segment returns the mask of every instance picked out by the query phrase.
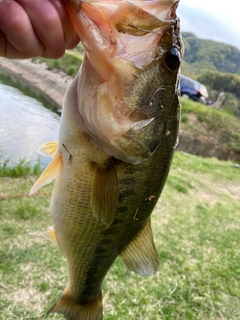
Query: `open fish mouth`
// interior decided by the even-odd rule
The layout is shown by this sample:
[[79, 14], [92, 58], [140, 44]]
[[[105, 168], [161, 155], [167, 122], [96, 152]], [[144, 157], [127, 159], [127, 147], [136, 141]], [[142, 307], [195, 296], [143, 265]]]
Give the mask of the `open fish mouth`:
[[[171, 101], [178, 97], [179, 93], [178, 69], [182, 58], [181, 48], [182, 44], [179, 32], [179, 22], [176, 16], [178, 1], [174, 0], [158, 1], [78, 1], [73, 1], [75, 9], [67, 4], [68, 10], [81, 39], [86, 52], [86, 57], [81, 71], [85, 76], [84, 83], [78, 83], [79, 94], [78, 98], [78, 107], [85, 130], [101, 148], [111, 155], [123, 161], [136, 164], [143, 161], [153, 153], [169, 131], [168, 111], [171, 106]], [[145, 130], [149, 138], [142, 141], [139, 140]], [[129, 143], [132, 138], [132, 148], [125, 148]], [[178, 84], [173, 87], [171, 81]], [[174, 42], [167, 40], [174, 37]], [[134, 141], [133, 132], [137, 137]]]

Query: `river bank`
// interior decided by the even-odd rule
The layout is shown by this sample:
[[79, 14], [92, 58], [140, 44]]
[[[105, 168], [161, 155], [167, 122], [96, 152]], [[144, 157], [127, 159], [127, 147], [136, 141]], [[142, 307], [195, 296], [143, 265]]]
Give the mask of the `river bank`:
[[1, 57], [0, 58], [0, 77], [9, 80], [13, 84], [21, 89], [30, 91], [32, 93], [38, 98], [42, 99], [48, 102], [56, 111], [62, 108], [63, 99], [65, 91], [68, 86], [73, 78], [58, 70], [49, 70], [46, 63], [40, 63], [36, 60], [31, 59], [23, 60], [11, 60]]

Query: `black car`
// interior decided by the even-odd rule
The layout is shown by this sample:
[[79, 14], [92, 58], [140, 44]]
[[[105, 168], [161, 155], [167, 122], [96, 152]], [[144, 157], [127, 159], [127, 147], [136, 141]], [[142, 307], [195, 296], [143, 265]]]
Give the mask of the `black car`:
[[199, 82], [188, 77], [183, 75], [181, 75], [180, 82], [181, 96], [185, 98], [189, 98], [195, 101], [197, 101], [203, 103], [203, 104], [207, 104], [208, 94], [207, 90], [205, 86]]

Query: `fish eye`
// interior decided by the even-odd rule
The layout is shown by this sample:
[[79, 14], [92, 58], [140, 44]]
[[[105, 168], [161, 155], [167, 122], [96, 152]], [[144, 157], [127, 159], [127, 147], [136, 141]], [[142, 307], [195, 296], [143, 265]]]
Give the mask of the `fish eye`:
[[181, 56], [179, 50], [177, 48], [173, 47], [174, 48], [169, 49], [166, 54], [166, 64], [167, 68], [171, 71], [175, 71], [179, 68], [181, 60]]

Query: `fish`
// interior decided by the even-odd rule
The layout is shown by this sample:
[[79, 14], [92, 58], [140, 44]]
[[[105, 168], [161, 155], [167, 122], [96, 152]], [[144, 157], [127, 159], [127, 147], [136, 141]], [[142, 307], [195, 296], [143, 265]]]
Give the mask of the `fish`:
[[68, 282], [62, 295], [48, 313], [58, 313], [70, 320], [99, 320], [103, 318], [103, 299], [101, 287], [104, 278], [115, 261], [119, 256], [128, 269], [143, 276], [152, 275], [159, 269], [159, 260], [153, 237], [151, 222], [151, 215], [157, 203], [166, 181], [177, 142], [180, 116], [180, 105], [179, 76], [183, 50], [179, 20], [176, 13], [179, 0], [63, 0], [64, 5], [85, 49], [85, 57], [78, 74], [67, 89], [64, 98], [58, 141], [51, 141], [43, 144], [37, 152], [53, 158], [32, 188], [30, 194], [54, 180], [50, 204], [50, 210], [53, 226], [40, 233], [56, 243], [65, 257], [68, 271]]

